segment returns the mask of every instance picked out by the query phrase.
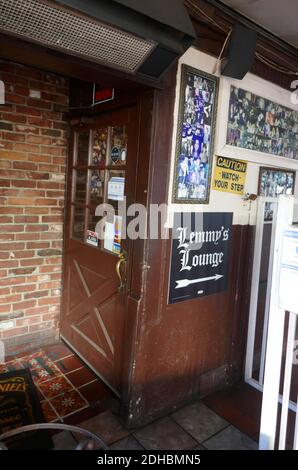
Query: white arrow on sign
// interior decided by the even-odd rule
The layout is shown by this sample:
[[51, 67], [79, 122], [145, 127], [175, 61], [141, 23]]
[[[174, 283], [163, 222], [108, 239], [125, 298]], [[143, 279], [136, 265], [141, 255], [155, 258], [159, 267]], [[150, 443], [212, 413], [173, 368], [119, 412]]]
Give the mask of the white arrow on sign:
[[194, 284], [211, 280], [215, 280], [216, 281], [223, 277], [223, 275], [216, 274], [215, 276], [208, 277], [191, 280], [185, 279], [176, 281], [177, 285], [175, 288], [177, 289], [178, 288], [186, 287], [191, 284]]

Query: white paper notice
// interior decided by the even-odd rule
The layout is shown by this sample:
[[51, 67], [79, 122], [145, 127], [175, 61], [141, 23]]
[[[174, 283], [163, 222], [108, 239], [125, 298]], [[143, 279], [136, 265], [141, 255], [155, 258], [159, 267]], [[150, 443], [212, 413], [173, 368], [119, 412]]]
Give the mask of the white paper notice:
[[114, 223], [106, 222], [105, 224], [104, 243], [104, 249], [109, 251], [113, 251], [114, 237]]
[[108, 199], [113, 200], [122, 201], [124, 198], [124, 192], [125, 178], [123, 177], [113, 177], [109, 180], [108, 185]]
[[282, 257], [280, 269], [279, 296], [279, 305], [284, 309], [292, 312], [298, 314], [298, 292], [297, 288], [298, 284], [298, 227], [289, 227], [284, 231], [282, 251]]

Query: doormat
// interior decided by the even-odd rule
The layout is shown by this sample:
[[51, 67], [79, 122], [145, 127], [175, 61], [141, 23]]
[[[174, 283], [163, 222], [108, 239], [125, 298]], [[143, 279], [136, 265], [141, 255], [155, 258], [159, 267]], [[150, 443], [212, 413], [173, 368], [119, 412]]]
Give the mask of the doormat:
[[[0, 435], [8, 431], [25, 425], [42, 423], [45, 422], [39, 400], [37, 390], [33, 382], [29, 368], [0, 374]], [[20, 435], [5, 440], [5, 445], [10, 449], [49, 449], [53, 447], [52, 439], [48, 430], [39, 430], [20, 434]]]

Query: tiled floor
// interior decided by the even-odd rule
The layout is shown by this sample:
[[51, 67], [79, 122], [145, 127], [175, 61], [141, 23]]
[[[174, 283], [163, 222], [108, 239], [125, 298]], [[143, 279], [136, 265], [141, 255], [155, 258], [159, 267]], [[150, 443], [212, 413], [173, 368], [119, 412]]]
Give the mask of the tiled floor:
[[[83, 364], [67, 347], [60, 343], [12, 359], [0, 367], [0, 372], [18, 368], [29, 367], [38, 390], [46, 421], [79, 425], [100, 435], [110, 448], [116, 450], [136, 450], [140, 449], [155, 450], [243, 449], [257, 449], [257, 441], [259, 422], [261, 394], [248, 386], [237, 387], [214, 394], [201, 401], [189, 405], [142, 428], [128, 431], [122, 424], [118, 416], [118, 402], [111, 393]], [[73, 449], [77, 443], [76, 436], [68, 432], [54, 434], [55, 449]]]
[[116, 409], [118, 404], [112, 393], [103, 385], [65, 345], [59, 343], [19, 357], [16, 357], [0, 366], [0, 371], [4, 372], [17, 369], [26, 368], [30, 368], [31, 374], [38, 391], [44, 415], [46, 421], [51, 422], [62, 422], [72, 424], [77, 424], [80, 422], [108, 409]]

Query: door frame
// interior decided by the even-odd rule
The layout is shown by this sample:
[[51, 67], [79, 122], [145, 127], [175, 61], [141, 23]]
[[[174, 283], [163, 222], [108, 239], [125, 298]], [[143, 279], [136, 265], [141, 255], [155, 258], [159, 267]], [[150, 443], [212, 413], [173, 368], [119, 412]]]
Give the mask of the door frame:
[[[263, 393], [264, 385], [265, 364], [267, 345], [270, 305], [274, 255], [276, 232], [277, 223], [278, 199], [267, 197], [259, 197], [257, 204], [257, 213], [255, 233], [251, 287], [250, 296], [249, 317], [245, 363], [245, 382], [254, 388]], [[271, 203], [273, 208], [272, 233], [271, 231], [270, 249], [266, 295], [264, 318], [262, 337], [262, 344], [260, 362], [260, 371], [258, 380], [253, 377], [254, 353], [255, 339], [257, 323], [257, 315], [259, 286], [263, 236], [264, 226], [264, 216], [266, 203]], [[288, 405], [289, 410], [296, 412], [296, 404], [290, 399]], [[283, 396], [279, 393], [279, 403], [283, 404]]]
[[[135, 106], [138, 117], [138, 132], [137, 155], [136, 159], [137, 163], [134, 192], [135, 196], [134, 202], [148, 206], [148, 200], [149, 171], [151, 162], [152, 132], [154, 101], [155, 91], [149, 89], [131, 98], [123, 105], [122, 101], [104, 104], [96, 114], [91, 117], [82, 112], [81, 116], [70, 117], [70, 125], [72, 129], [88, 124], [95, 125], [97, 115], [99, 120], [107, 114], [126, 108]], [[122, 356], [120, 399], [122, 417], [126, 420], [128, 416], [130, 395], [132, 391], [132, 385], [134, 354], [135, 347], [134, 342], [137, 335], [138, 317], [141, 304], [142, 292], [142, 273], [145, 256], [144, 246], [147, 240], [130, 240], [130, 272], [128, 276], [129, 283], [125, 295], [126, 312], [124, 320], [124, 336]], [[71, 197], [72, 171], [73, 145], [69, 144], [74, 139], [69, 139], [66, 185], [66, 191], [64, 225], [64, 244], [63, 257], [65, 261], [65, 244], [70, 232], [71, 219], [70, 215]], [[64, 289], [65, 264], [63, 261], [62, 289]], [[79, 355], [72, 345], [60, 335], [61, 339], [66, 342], [73, 351]], [[88, 367], [92, 368], [90, 364], [86, 363]], [[65, 307], [62, 301], [62, 309]]]

